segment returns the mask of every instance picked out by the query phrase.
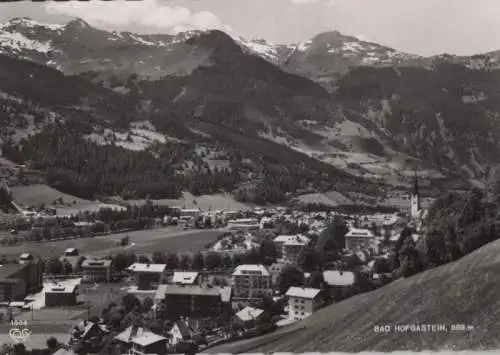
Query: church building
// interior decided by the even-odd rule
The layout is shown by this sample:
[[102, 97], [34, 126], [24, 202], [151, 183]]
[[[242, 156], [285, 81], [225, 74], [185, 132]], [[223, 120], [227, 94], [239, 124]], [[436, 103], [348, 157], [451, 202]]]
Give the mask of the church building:
[[418, 176], [416, 171], [415, 170], [415, 174], [414, 187], [412, 193], [411, 191], [410, 200], [410, 220], [414, 222], [416, 222], [419, 218], [421, 215], [421, 201], [419, 191], [418, 180]]

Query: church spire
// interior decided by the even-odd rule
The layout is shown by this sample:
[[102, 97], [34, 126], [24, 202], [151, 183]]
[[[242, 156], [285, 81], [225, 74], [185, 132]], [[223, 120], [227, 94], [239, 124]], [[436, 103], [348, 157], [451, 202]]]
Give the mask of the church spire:
[[414, 172], [414, 184], [413, 195], [419, 195], [419, 191], [418, 178], [417, 169], [415, 169]]

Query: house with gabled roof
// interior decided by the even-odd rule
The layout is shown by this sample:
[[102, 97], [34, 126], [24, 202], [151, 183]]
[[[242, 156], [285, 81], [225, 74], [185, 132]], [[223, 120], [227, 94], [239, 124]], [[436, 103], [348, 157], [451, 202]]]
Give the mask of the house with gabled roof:
[[194, 332], [186, 322], [181, 320], [182, 321], [175, 322], [174, 324], [168, 332], [170, 336], [170, 344], [175, 346], [177, 344], [184, 341], [188, 341], [192, 340], [192, 336]]
[[264, 315], [264, 310], [257, 308], [247, 306], [235, 314], [235, 318], [236, 322], [240, 324], [246, 328], [251, 328], [255, 326], [260, 320]]
[[84, 320], [79, 323], [73, 327], [70, 333], [70, 344], [73, 345], [77, 344], [84, 345], [88, 349], [97, 349], [100, 345], [102, 341], [103, 337], [110, 333], [109, 329], [105, 325], [92, 322], [90, 321]]
[[167, 338], [135, 325], [132, 325], [113, 338], [119, 343], [129, 350], [131, 354], [140, 355], [154, 354], [161, 355], [165, 355], [167, 352], [168, 339]]

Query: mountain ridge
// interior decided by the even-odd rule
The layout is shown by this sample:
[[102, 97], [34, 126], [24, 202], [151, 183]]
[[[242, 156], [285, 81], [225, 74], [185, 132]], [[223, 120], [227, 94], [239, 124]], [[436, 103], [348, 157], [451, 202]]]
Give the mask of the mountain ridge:
[[[67, 75], [75, 75], [114, 91], [133, 104], [132, 112], [138, 112], [154, 125], [158, 133], [170, 135], [184, 132], [179, 139], [193, 139], [193, 131], [207, 136], [218, 134], [216, 126], [246, 136], [246, 140], [269, 141], [356, 176], [376, 182], [397, 180], [396, 185], [404, 185], [415, 165], [434, 177], [458, 174], [467, 179], [482, 179], [490, 164], [496, 163], [495, 153], [500, 135], [495, 127], [499, 108], [494, 104], [497, 94], [491, 78], [496, 76], [495, 61], [488, 67], [477, 63], [486, 63], [485, 56], [476, 56], [474, 65], [457, 57], [438, 57], [431, 59], [398, 52], [388, 47], [346, 36], [336, 31], [325, 32], [297, 45], [271, 45], [262, 39], [251, 41], [216, 30], [186, 32], [175, 35], [144, 35], [104, 31], [75, 20], [65, 25], [41, 25], [29, 19], [19, 19], [0, 26], [0, 50], [15, 58], [26, 59], [56, 68]], [[469, 147], [464, 146], [463, 133], [469, 123], [471, 132], [489, 132], [487, 141], [483, 142], [477, 137], [468, 137]], [[28, 39], [16, 46], [12, 45], [12, 38], [20, 34]], [[426, 92], [430, 89], [443, 101], [438, 106]], [[463, 77], [464, 82], [457, 86], [457, 77]], [[468, 122], [468, 115], [474, 115], [476, 119]], [[126, 119], [120, 121], [126, 125], [131, 121]]]
[[[244, 49], [269, 61], [295, 73], [303, 75], [309, 74], [314, 76], [320, 81], [325, 76], [335, 76], [345, 74], [350, 67], [364, 65], [393, 65], [432, 66], [435, 61], [446, 60], [459, 63], [478, 66], [480, 61], [484, 67], [497, 68], [500, 57], [500, 49], [469, 56], [450, 55], [445, 53], [431, 56], [424, 56], [402, 52], [388, 46], [362, 40], [350, 35], [345, 35], [337, 31], [328, 31], [317, 34], [312, 38], [299, 43], [279, 44], [272, 44], [261, 37], [249, 40], [236, 35], [228, 35]], [[129, 32], [106, 31], [97, 29], [81, 19], [76, 18], [64, 25], [43, 24], [28, 18], [14, 18], [0, 26], [0, 51], [18, 55], [23, 48], [13, 48], [12, 42], [22, 42], [23, 38], [9, 38], [13, 30], [21, 33], [29, 40], [24, 43], [27, 51], [41, 52], [47, 54], [50, 50], [47, 46], [54, 43], [53, 58], [48, 58], [43, 64], [57, 66], [57, 53], [65, 49], [59, 47], [57, 37], [88, 31], [97, 33], [106, 44], [112, 47], [118, 45], [137, 45], [163, 47], [169, 47], [206, 31], [195, 30], [183, 32], [174, 35], [168, 34], [137, 34]], [[321, 67], [327, 60], [335, 62], [332, 68]], [[34, 37], [33, 29], [37, 29], [40, 42], [37, 47], [34, 43], [38, 39]], [[311, 56], [316, 56], [319, 63], [311, 63]], [[303, 63], [304, 57], [308, 57], [309, 63]], [[31, 58], [36, 61], [42, 61], [41, 57]], [[45, 29], [45, 35], [40, 36], [41, 29]], [[311, 70], [319, 72], [311, 74]], [[30, 44], [34, 47], [29, 49]]]

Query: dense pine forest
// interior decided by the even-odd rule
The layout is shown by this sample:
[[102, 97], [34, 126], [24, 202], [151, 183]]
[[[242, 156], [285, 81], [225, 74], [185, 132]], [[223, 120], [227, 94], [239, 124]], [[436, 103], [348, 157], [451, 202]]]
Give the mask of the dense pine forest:
[[[104, 146], [84, 137], [92, 131], [88, 126], [68, 122], [51, 124], [41, 132], [24, 139], [18, 144], [6, 142], [3, 147], [4, 155], [18, 164], [27, 164], [30, 168], [46, 172], [47, 183], [60, 191], [83, 198], [91, 199], [101, 196], [119, 196], [125, 199], [142, 198], [178, 198], [183, 191], [189, 191], [196, 195], [230, 192], [240, 201], [262, 203], [281, 203], [300, 189], [310, 189], [325, 190], [333, 188], [337, 182], [337, 178], [326, 173], [314, 175], [306, 165], [289, 157], [281, 159], [279, 154], [260, 154], [258, 147], [254, 153], [249, 149], [231, 149], [223, 142], [168, 141], [164, 144], [157, 144], [143, 151], [135, 151], [126, 149], [113, 142]], [[223, 167], [210, 165], [205, 158], [207, 150], [218, 151], [218, 159], [228, 162]]]

